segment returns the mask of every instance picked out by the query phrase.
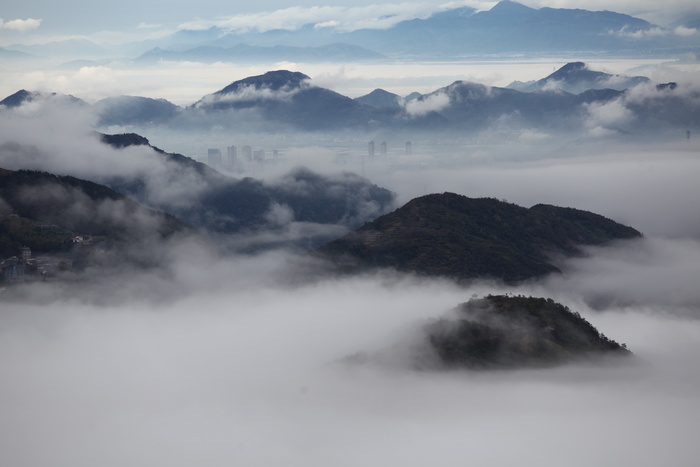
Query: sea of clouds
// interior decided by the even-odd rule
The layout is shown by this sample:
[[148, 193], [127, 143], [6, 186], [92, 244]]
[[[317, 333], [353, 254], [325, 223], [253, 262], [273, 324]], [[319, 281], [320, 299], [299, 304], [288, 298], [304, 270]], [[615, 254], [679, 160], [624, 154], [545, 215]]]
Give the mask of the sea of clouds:
[[[244, 256], [223, 256], [196, 238], [162, 246], [163, 267], [157, 270], [117, 270], [79, 286], [51, 283], [0, 292], [0, 449], [5, 464], [15, 466], [289, 465], [377, 466], [394, 465], [583, 465], [692, 466], [700, 455], [694, 426], [699, 415], [700, 351], [700, 184], [700, 146], [696, 139], [637, 143], [612, 139], [565, 142], [546, 135], [505, 144], [463, 146], [443, 155], [416, 142], [410, 160], [364, 161], [364, 174], [377, 184], [394, 190], [402, 203], [425, 193], [451, 191], [474, 197], [490, 196], [527, 206], [543, 202], [593, 211], [643, 231], [644, 239], [589, 249], [585, 257], [560, 261], [563, 274], [516, 287], [483, 281], [460, 287], [448, 282], [385, 273], [352, 278], [306, 277], [298, 257], [282, 250]], [[503, 372], [419, 372], [401, 364], [401, 347], [416, 325], [440, 316], [474, 295], [507, 293], [549, 297], [577, 311], [611, 339], [625, 343], [636, 356], [628, 362]], [[39, 169], [91, 178], [113, 170], [123, 176], [157, 170], [139, 147], [119, 152], [100, 143], [85, 127], [90, 123], [86, 115], [26, 110], [25, 119], [4, 117], [0, 130], [0, 167]], [[396, 346], [398, 365], [345, 365], [344, 356]], [[298, 161], [330, 172], [339, 168], [323, 159], [328, 152], [322, 149], [299, 150]]]

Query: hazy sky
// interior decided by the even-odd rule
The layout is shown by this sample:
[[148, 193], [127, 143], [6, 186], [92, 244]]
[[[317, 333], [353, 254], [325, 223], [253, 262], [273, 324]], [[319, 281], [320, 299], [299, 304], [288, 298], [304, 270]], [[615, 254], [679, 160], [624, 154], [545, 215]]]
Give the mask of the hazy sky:
[[[469, 5], [482, 9], [490, 9], [496, 2], [477, 0], [446, 2], [442, 0], [391, 3], [382, 5], [374, 0], [299, 0], [293, 4], [279, 0], [261, 0], [253, 3], [216, 0], [206, 0], [197, 2], [153, 0], [146, 1], [126, 0], [119, 2], [84, 2], [76, 0], [57, 2], [50, 0], [7, 1], [3, 6], [0, 27], [0, 44], [21, 43], [60, 37], [88, 35], [97, 40], [114, 41], [133, 39], [174, 30], [183, 25], [202, 21], [206, 23], [236, 16], [254, 15], [254, 20], [258, 25], [270, 20], [270, 15], [260, 14], [276, 12], [272, 17], [312, 18], [316, 21], [329, 21], [343, 17], [373, 17], [391, 15], [406, 17], [426, 16], [431, 12], [451, 6]], [[535, 8], [546, 6], [566, 8], [582, 8], [592, 10], [611, 10], [642, 17], [662, 25], [698, 8], [695, 0], [674, 0], [660, 5], [658, 1], [606, 0], [527, 0], [522, 3]]]

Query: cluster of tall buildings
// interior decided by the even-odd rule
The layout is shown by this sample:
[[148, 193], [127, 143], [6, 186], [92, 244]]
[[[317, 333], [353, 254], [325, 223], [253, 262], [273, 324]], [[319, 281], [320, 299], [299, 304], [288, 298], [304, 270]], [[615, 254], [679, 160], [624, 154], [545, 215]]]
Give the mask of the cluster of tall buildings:
[[[230, 145], [225, 148], [225, 154], [220, 148], [209, 148], [207, 152], [207, 164], [212, 168], [229, 171], [239, 171], [253, 168], [269, 162], [276, 162], [280, 156], [279, 150], [274, 149], [270, 158], [264, 149], [255, 149], [249, 145], [238, 147], [234, 145]], [[378, 146], [378, 156], [387, 156], [388, 152], [387, 141], [381, 141]], [[368, 142], [367, 150], [369, 157], [375, 157], [377, 153], [374, 140]], [[409, 156], [412, 155], [412, 143], [406, 140], [404, 148], [405, 155]]]
[[[209, 148], [207, 155], [207, 164], [212, 167], [218, 169], [222, 169], [233, 170], [239, 167], [239, 165], [254, 162], [262, 163], [266, 161], [267, 155], [266, 151], [263, 149], [254, 150], [252, 146], [248, 145], [240, 147], [240, 159], [238, 147], [234, 145], [226, 146], [226, 153], [225, 158], [220, 148]], [[279, 151], [275, 148], [272, 154], [275, 159], [279, 156]]]
[[[369, 157], [373, 157], [376, 155], [375, 150], [375, 142], [371, 140], [368, 144], [368, 153]], [[382, 141], [379, 146], [379, 153], [382, 157], [387, 155], [387, 145], [386, 141]], [[405, 155], [412, 155], [412, 146], [410, 141], [405, 142]]]

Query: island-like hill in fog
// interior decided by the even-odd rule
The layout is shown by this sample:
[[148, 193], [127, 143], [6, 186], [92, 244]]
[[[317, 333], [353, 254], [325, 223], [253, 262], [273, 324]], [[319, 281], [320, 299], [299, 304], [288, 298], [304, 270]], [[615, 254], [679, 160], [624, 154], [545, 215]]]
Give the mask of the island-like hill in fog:
[[578, 313], [548, 298], [502, 295], [489, 295], [483, 298], [473, 298], [451, 310], [439, 318], [419, 323], [408, 336], [382, 350], [372, 353], [360, 352], [345, 358], [343, 362], [353, 364], [372, 364], [405, 366], [422, 370], [501, 370], [550, 367], [577, 362], [590, 362], [599, 360], [604, 357], [629, 357], [633, 355], [625, 345], [608, 338]]
[[604, 355], [627, 356], [632, 355], [624, 346], [608, 338], [577, 313], [551, 299], [519, 296], [496, 296], [490, 295], [484, 298], [471, 300], [458, 306], [449, 315], [428, 324], [424, 328], [428, 342], [439, 358], [440, 363], [449, 368], [511, 368], [529, 366], [551, 366], [583, 359], [599, 357]]
[[641, 237], [640, 232], [599, 215], [581, 210], [541, 204], [528, 208], [490, 198], [475, 199], [451, 193], [428, 195], [414, 199], [395, 211], [380, 217], [343, 237], [325, 245], [316, 251], [318, 255], [329, 260], [334, 270], [343, 273], [355, 273], [387, 268], [413, 273], [423, 276], [440, 276], [460, 280], [491, 278], [509, 281], [520, 281], [560, 271], [552, 261], [553, 255], [579, 255], [583, 245], [601, 245], [614, 240]]

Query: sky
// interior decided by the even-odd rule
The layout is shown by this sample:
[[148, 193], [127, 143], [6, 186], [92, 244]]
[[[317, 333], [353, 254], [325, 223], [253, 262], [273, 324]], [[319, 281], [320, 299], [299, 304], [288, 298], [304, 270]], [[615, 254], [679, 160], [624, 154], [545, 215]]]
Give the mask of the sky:
[[[0, 46], [15, 43], [38, 43], [70, 37], [88, 37], [96, 42], [118, 43], [166, 34], [183, 27], [202, 27], [229, 21], [267, 27], [294, 27], [310, 20], [320, 23], [343, 18], [355, 27], [377, 24], [366, 19], [389, 15], [400, 19], [426, 16], [435, 11], [455, 6], [468, 5], [480, 9], [490, 9], [496, 2], [476, 0], [444, 2], [444, 0], [428, 1], [381, 3], [369, 0], [320, 2], [313, 0], [299, 0], [294, 5], [278, 0], [264, 0], [252, 3], [207, 0], [198, 2], [182, 1], [147, 1], [127, 0], [120, 2], [84, 2], [73, 0], [58, 3], [50, 0], [7, 1], [3, 6], [0, 27]], [[520, 3], [533, 7], [582, 8], [592, 10], [610, 10], [637, 16], [660, 25], [676, 20], [691, 11], [698, 11], [697, 1], [689, 0], [675, 0], [671, 2], [616, 0], [528, 0]], [[384, 21], [383, 28], [393, 23]]]

